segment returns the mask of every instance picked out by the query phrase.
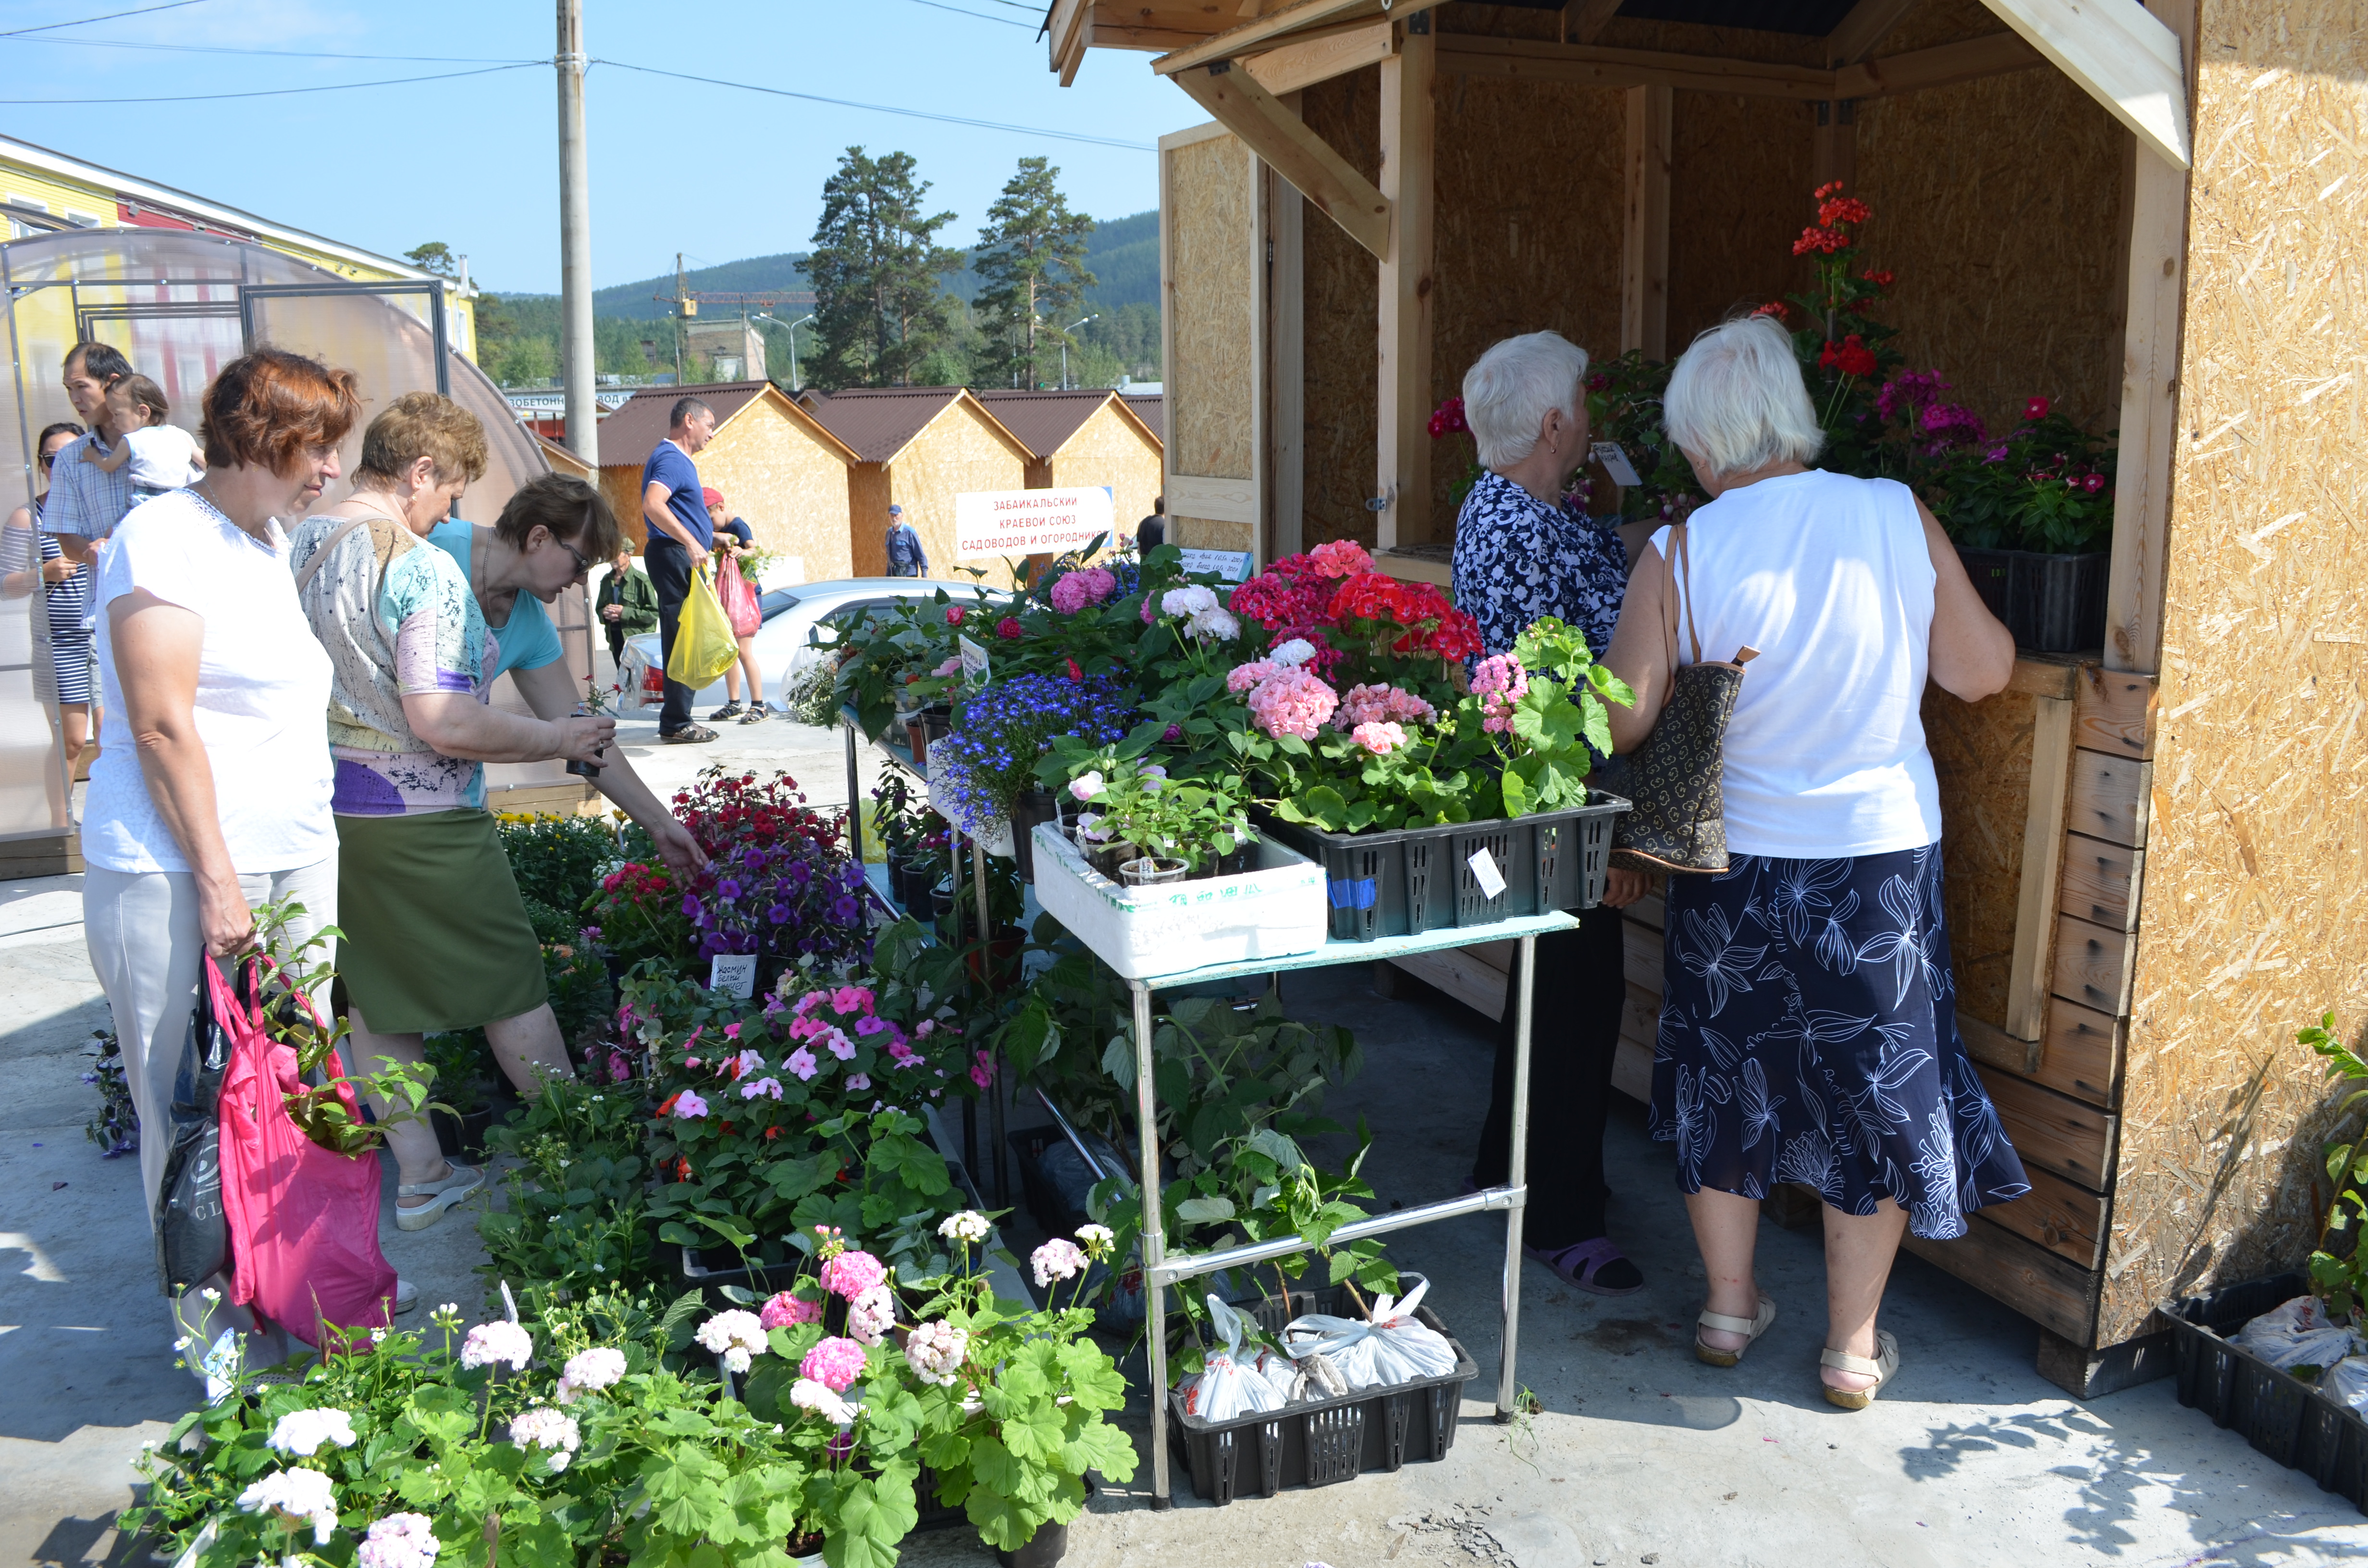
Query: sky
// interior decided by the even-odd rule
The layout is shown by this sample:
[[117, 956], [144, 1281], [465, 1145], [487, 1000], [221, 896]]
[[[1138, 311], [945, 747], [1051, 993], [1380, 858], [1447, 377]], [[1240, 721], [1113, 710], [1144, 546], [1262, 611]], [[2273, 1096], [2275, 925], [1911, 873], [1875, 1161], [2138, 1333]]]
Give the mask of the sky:
[[[559, 278], [553, 0], [0, 0], [0, 132], [392, 256], [432, 239], [469, 255], [473, 279], [493, 291], [556, 292]], [[1047, 70], [1040, 6], [998, 0], [585, 0], [586, 51], [597, 61], [586, 84], [594, 280], [598, 287], [672, 272], [677, 249], [691, 266], [809, 248], [825, 179], [847, 146], [913, 153], [935, 210], [956, 212], [940, 242], [967, 246], [1021, 156], [1050, 156], [1074, 209], [1111, 219], [1157, 206], [1156, 137], [1207, 118], [1178, 88], [1152, 75], [1148, 54], [1094, 51], [1069, 89]], [[985, 123], [952, 124], [648, 74], [628, 65]], [[288, 93], [285, 89], [426, 78], [354, 90]], [[284, 96], [176, 102], [191, 96], [278, 91]], [[146, 14], [53, 28], [135, 7]], [[1056, 140], [1049, 131], [1132, 145]]]

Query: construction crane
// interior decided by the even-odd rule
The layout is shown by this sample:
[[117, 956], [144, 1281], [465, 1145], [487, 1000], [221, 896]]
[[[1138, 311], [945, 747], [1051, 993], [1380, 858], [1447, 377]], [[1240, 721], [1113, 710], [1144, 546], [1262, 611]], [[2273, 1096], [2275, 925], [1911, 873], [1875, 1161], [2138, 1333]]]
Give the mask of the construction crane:
[[653, 301], [672, 305], [678, 319], [696, 318], [701, 302], [729, 306], [753, 306], [768, 310], [779, 304], [813, 305], [816, 298], [811, 290], [782, 290], [760, 291], [689, 291], [681, 253], [677, 253], [677, 288], [673, 295], [653, 295]]

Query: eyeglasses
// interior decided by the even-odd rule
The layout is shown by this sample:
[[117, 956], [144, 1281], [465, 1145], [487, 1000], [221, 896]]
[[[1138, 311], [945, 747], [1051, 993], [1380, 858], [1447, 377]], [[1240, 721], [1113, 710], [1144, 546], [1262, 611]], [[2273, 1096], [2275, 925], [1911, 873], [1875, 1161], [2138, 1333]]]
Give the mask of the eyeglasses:
[[593, 563], [573, 546], [563, 540], [553, 538], [570, 555], [575, 563], [576, 571], [575, 575], [579, 577], [588, 577]]

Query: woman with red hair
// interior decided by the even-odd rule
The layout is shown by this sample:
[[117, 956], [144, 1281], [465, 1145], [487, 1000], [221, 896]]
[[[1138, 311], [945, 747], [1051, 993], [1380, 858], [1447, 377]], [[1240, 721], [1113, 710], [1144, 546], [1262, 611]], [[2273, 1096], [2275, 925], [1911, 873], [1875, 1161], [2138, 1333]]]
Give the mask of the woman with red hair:
[[[266, 347], [227, 364], [203, 395], [204, 479], [137, 506], [116, 529], [98, 572], [94, 597], [104, 705], [101, 756], [92, 769], [83, 824], [85, 931], [93, 966], [107, 994], [139, 1119], [151, 1132], [141, 1147], [143, 1200], [152, 1218], [163, 1179], [176, 1070], [207, 958], [226, 959], [254, 945], [256, 903], [293, 899], [304, 912], [284, 935], [295, 946], [336, 918], [337, 863], [325, 722], [332, 667], [296, 598], [280, 518], [302, 518], [340, 471], [336, 451], [360, 411], [355, 376], [294, 354]], [[175, 1300], [193, 1370], [242, 1355], [252, 1364], [280, 1358], [285, 1342], [242, 1344], [255, 1320], [219, 1296], [228, 1280], [217, 1277]]]

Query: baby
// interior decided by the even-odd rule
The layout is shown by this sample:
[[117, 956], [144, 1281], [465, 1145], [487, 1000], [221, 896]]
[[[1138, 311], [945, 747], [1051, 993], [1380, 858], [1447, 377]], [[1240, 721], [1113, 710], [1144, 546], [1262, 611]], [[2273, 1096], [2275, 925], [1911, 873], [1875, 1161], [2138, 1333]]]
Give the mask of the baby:
[[130, 464], [130, 478], [138, 501], [187, 486], [203, 475], [205, 464], [195, 439], [188, 431], [166, 423], [168, 405], [161, 388], [148, 377], [135, 374], [120, 380], [106, 392], [109, 423], [123, 435], [104, 456], [92, 444], [85, 444], [81, 460], [113, 473]]

